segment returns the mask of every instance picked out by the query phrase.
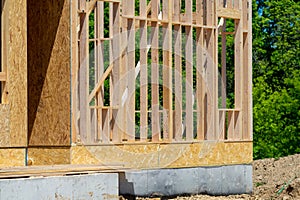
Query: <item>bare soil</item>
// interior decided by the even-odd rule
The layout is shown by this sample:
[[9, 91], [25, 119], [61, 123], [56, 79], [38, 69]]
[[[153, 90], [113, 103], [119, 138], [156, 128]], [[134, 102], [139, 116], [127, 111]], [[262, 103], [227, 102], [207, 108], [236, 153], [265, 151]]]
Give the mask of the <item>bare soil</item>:
[[269, 199], [276, 200], [274, 199], [287, 200], [300, 200], [300, 154], [295, 154], [297, 155], [293, 155], [276, 159], [272, 158], [268, 159], [257, 160], [253, 162], [253, 194], [234, 195], [226, 196], [217, 196], [199, 195], [186, 197], [166, 198], [136, 198], [142, 200], [170, 199], [177, 200], [218, 200], [237, 199], [246, 200], [244, 199], [253, 200], [262, 200]]

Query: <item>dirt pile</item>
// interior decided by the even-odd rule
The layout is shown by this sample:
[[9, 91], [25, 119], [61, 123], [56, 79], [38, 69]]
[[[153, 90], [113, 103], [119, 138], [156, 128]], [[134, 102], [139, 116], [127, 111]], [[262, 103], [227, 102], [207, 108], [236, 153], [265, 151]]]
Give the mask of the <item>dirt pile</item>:
[[278, 159], [268, 159], [258, 160], [253, 162], [253, 181], [254, 193], [252, 196], [258, 199], [300, 199], [300, 154], [292, 155], [287, 157], [283, 157]]

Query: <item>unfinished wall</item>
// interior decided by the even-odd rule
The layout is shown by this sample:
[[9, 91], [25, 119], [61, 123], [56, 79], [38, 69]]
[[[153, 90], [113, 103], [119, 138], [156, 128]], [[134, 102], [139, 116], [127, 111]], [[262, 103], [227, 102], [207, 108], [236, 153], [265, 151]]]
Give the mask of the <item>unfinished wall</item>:
[[110, 165], [113, 163], [124, 165], [126, 168], [139, 169], [168, 168], [181, 168], [203, 166], [216, 166], [225, 165], [246, 164], [250, 164], [252, 161], [252, 142], [201, 142], [203, 143], [183, 144], [185, 143], [163, 144], [133, 144], [121, 145], [99, 146], [75, 146], [71, 148], [71, 164], [98, 164]]
[[42, 0], [43, 1], [27, 0], [28, 46], [28, 126], [29, 146], [65, 146], [70, 144], [70, 39], [69, 35], [70, 29], [70, 19], [69, 0], [52, 1]]
[[27, 65], [27, 48], [26, 50], [27, 43], [26, 36], [27, 38], [26, 27], [26, 0], [20, 0], [12, 1], [2, 0], [1, 19], [1, 35], [2, 42], [1, 45], [1, 63], [2, 81], [2, 104], [0, 110], [0, 128], [1, 126], [0, 135], [0, 147], [23, 147], [27, 145], [27, 69], [26, 71]]

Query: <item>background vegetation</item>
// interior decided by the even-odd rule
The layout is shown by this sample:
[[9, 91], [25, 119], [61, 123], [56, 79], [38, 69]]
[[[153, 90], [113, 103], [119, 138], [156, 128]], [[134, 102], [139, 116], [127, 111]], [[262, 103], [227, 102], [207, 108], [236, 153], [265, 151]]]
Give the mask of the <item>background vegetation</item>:
[[300, 153], [300, 2], [291, 0], [259, 0], [253, 2], [253, 119], [254, 125], [253, 129], [254, 133], [254, 159], [269, 157], [278, 157], [296, 153]]

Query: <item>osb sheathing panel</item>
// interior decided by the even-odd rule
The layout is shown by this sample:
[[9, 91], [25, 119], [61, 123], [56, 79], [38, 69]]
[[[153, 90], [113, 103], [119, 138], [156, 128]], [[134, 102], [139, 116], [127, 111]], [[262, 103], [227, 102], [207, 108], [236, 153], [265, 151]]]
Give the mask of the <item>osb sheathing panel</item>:
[[27, 159], [28, 165], [47, 165], [66, 164], [70, 164], [70, 148], [67, 147], [63, 148], [52, 148], [41, 147], [37, 148], [28, 148], [28, 161]]
[[99, 160], [90, 152], [89, 151], [86, 147], [82, 146], [71, 147], [71, 161], [77, 164], [102, 164], [100, 160]]
[[0, 147], [8, 147], [10, 146], [10, 142], [9, 121], [9, 105], [1, 104], [0, 105]]
[[6, 0], [5, 3], [9, 3], [9, 40], [8, 63], [7, 69], [8, 77], [7, 87], [8, 89], [8, 100], [10, 107], [10, 142], [12, 147], [21, 146], [27, 146], [27, 52], [27, 48], [26, 6], [26, 0], [20, 0], [8, 1]]
[[28, 113], [29, 145], [36, 146], [63, 146], [70, 145], [70, 17], [69, 0], [52, 1], [46, 0], [27, 0], [28, 16], [28, 94], [28, 105], [29, 109]]
[[97, 163], [100, 164], [123, 163], [125, 167], [141, 169], [162, 168], [177, 168], [201, 166], [212, 166], [238, 164], [248, 164], [252, 162], [252, 142], [229, 143], [209, 142], [203, 142], [205, 143], [183, 144], [158, 144], [136, 145], [123, 145], [101, 146], [75, 146], [71, 148], [71, 160], [72, 164], [93, 164]]
[[25, 166], [25, 149], [20, 148], [16, 149], [11, 148], [9, 149], [0, 149], [0, 167], [10, 167], [21, 166]]

